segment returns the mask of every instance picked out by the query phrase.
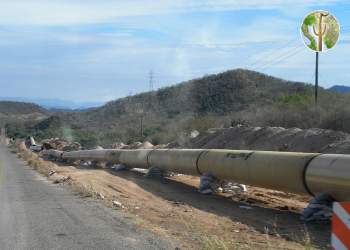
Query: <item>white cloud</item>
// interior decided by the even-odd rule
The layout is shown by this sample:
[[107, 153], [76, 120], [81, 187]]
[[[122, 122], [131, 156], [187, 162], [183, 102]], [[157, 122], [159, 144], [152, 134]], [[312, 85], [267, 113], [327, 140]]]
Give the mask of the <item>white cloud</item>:
[[205, 0], [201, 1], [197, 0], [164, 0], [160, 1], [144, 0], [125, 1], [103, 0], [100, 1], [94, 0], [3, 0], [0, 3], [0, 24], [5, 25], [59, 25], [84, 24], [115, 21], [119, 18], [124, 17], [150, 15], [159, 15], [203, 11], [212, 11], [252, 9], [279, 9], [283, 11], [287, 11], [292, 7], [298, 6], [299, 8], [313, 6], [318, 6], [338, 2], [342, 0], [271, 0], [267, 1], [261, 0], [252, 0], [248, 1], [244, 0]]
[[[286, 78], [305, 80], [313, 74], [313, 57], [307, 50], [277, 64], [270, 65], [278, 56], [286, 53], [294, 46], [304, 46], [299, 35], [299, 18], [286, 17], [286, 12], [298, 5], [302, 8], [324, 4], [329, 4], [336, 1], [296, 0], [246, 1], [204, 0], [200, 1], [188, 0], [169, 0], [155, 1], [145, 0], [127, 1], [87, 0], [83, 1], [71, 0], [0, 0], [0, 49], [2, 56], [0, 60], [0, 71], [3, 81], [25, 85], [41, 86], [43, 96], [49, 91], [53, 96], [59, 93], [79, 98], [108, 100], [113, 97], [125, 95], [131, 90], [138, 92], [148, 89], [148, 70], [154, 69], [156, 87], [238, 67], [251, 67], [252, 62], [257, 61], [262, 65], [265, 72]], [[259, 11], [256, 17], [248, 19], [240, 25], [228, 23], [225, 19], [225, 13], [212, 15], [208, 14], [208, 19], [198, 15], [172, 15], [178, 13], [205, 11], [240, 10], [243, 9], [280, 9], [282, 14], [268, 16]], [[335, 49], [322, 58], [322, 66], [329, 66], [328, 72], [334, 72], [339, 63], [342, 72], [336, 75], [338, 79], [345, 76], [344, 62], [350, 56]], [[70, 91], [84, 85], [84, 96], [78, 91]], [[346, 35], [340, 37], [344, 42], [350, 40]], [[286, 43], [293, 38], [297, 44]], [[275, 53], [276, 48], [281, 48], [275, 56], [269, 57]], [[55, 85], [60, 85], [59, 89], [51, 89]], [[64, 27], [50, 27], [57, 24]], [[244, 18], [244, 14], [237, 19]]]

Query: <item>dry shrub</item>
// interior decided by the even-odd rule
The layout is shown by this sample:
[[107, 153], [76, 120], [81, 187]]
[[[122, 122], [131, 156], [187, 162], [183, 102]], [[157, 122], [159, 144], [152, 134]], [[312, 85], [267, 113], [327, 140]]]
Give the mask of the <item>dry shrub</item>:
[[97, 198], [98, 194], [94, 188], [92, 184], [84, 184], [80, 182], [76, 181], [74, 181], [71, 185], [72, 190], [78, 194], [84, 197], [88, 197]]
[[27, 149], [23, 141], [18, 143], [18, 155], [24, 160], [32, 167], [40, 173], [46, 176], [49, 176], [49, 174], [52, 169], [53, 168], [52, 163], [46, 162], [42, 159], [36, 154]]
[[203, 240], [203, 250], [228, 250], [229, 248], [226, 242], [220, 239], [216, 236], [212, 236], [210, 237], [204, 237]]

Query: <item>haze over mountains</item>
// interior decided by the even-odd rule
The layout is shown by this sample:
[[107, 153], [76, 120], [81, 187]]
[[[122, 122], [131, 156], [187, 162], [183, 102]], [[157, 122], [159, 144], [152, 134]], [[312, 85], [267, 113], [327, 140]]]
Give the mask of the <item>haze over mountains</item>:
[[98, 107], [103, 105], [105, 103], [101, 102], [79, 102], [67, 100], [57, 99], [45, 99], [39, 98], [17, 97], [0, 97], [0, 101], [12, 101], [19, 102], [34, 103], [43, 107], [44, 108], [51, 110], [61, 110], [65, 111], [74, 110], [80, 110]]
[[[80, 111], [88, 109], [100, 107], [106, 103], [97, 101], [85, 102], [80, 102], [68, 100], [58, 99], [31, 98], [27, 97], [0, 97], [0, 101], [22, 102], [27, 103], [32, 103], [40, 106], [51, 111], [56, 111], [60, 112], [61, 111], [65, 112], [74, 111]], [[335, 85], [327, 89], [339, 93], [350, 93], [350, 87], [342, 85]]]

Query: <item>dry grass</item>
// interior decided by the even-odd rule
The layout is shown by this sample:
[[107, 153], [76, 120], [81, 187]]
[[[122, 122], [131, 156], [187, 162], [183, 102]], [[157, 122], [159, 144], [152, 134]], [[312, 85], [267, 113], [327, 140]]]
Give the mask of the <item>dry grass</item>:
[[85, 185], [81, 183], [77, 182], [73, 182], [75, 183], [71, 183], [71, 187], [74, 192], [84, 197], [89, 197], [97, 199], [99, 197], [98, 192], [95, 191], [93, 186], [91, 184], [89, 185]]
[[36, 154], [26, 149], [26, 148], [23, 142], [18, 145], [18, 156], [24, 160], [32, 167], [40, 173], [46, 176], [49, 176], [50, 171], [54, 170], [53, 169], [53, 164], [49, 162], [46, 162], [42, 159]]
[[216, 236], [213, 236], [209, 237], [204, 237], [203, 240], [203, 250], [229, 250], [229, 247], [228, 247], [226, 242], [220, 239]]
[[304, 243], [305, 250], [313, 250], [317, 248], [312, 244], [312, 242], [310, 236], [307, 230], [305, 230]]

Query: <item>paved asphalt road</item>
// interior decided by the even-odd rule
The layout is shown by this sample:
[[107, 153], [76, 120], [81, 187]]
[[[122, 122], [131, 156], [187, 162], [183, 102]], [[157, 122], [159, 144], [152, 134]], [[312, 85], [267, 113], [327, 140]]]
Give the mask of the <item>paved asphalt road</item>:
[[175, 245], [147, 231], [138, 228], [120, 212], [111, 210], [92, 200], [80, 198], [64, 188], [50, 183], [21, 161], [4, 146], [0, 145], [0, 249], [175, 249]]

